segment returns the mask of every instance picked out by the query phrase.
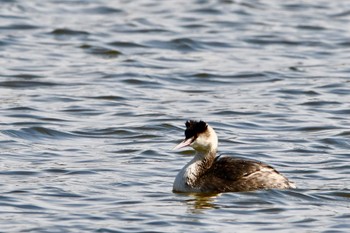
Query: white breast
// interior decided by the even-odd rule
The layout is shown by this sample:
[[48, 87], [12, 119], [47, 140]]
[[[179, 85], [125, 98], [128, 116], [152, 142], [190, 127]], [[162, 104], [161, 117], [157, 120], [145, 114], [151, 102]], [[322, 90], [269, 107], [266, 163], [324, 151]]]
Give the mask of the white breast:
[[197, 159], [193, 159], [184, 167], [181, 170], [177, 175], [174, 181], [173, 186], [173, 191], [180, 192], [193, 192], [198, 191], [194, 186], [194, 184], [197, 178], [198, 170], [199, 166], [197, 164], [198, 160]]

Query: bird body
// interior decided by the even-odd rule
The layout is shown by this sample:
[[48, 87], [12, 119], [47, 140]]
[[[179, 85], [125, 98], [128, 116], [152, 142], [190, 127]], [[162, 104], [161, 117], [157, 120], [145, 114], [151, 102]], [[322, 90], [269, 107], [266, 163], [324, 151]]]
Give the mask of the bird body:
[[218, 141], [215, 131], [206, 123], [202, 121], [186, 121], [185, 140], [173, 149], [178, 149], [187, 146], [189, 146], [196, 150], [194, 158], [182, 168], [176, 177], [173, 186], [173, 192], [180, 192], [209, 193], [234, 192], [249, 191], [263, 189], [280, 189], [295, 188], [295, 185], [280, 173], [270, 166], [261, 162], [250, 160], [221, 156], [216, 156]]

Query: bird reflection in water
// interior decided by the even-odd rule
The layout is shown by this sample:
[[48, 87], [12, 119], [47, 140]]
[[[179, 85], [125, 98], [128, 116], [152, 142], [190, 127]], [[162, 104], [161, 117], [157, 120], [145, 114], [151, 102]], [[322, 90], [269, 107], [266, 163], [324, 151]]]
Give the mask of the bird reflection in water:
[[195, 193], [186, 194], [191, 198], [186, 200], [186, 203], [189, 208], [190, 211], [196, 213], [201, 213], [201, 210], [210, 209], [219, 209], [219, 206], [215, 204], [215, 199], [221, 194], [209, 194]]

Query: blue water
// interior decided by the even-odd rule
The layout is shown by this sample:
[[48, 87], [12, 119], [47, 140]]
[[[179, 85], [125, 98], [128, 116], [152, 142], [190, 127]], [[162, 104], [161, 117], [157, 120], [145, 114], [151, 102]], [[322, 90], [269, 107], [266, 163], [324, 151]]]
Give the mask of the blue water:
[[[146, 0], [126, 1], [64, 1], [60, 0], [38, 1], [0, 0], [0, 232], [305, 232], [348, 232], [350, 214], [350, 149], [350, 1], [300, 1], [296, 2], [247, 0], [243, 1], [219, 0], [167, 1]], [[211, 123], [221, 140], [218, 153], [261, 160], [273, 166], [298, 185], [297, 190], [274, 190], [243, 193], [227, 193], [216, 196], [181, 195], [172, 193], [172, 183], [178, 171], [190, 160], [193, 153], [189, 150], [175, 152], [170, 149], [183, 139], [184, 122], [189, 119], [201, 119]]]

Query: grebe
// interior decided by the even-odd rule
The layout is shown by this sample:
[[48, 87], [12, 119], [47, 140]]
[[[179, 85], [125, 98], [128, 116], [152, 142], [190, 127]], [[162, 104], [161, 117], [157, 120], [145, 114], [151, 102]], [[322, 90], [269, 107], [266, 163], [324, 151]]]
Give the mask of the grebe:
[[173, 192], [211, 193], [232, 192], [249, 191], [261, 189], [282, 189], [295, 188], [296, 186], [272, 167], [261, 162], [236, 158], [216, 156], [218, 144], [218, 138], [213, 128], [203, 121], [195, 121], [191, 120], [186, 122], [185, 139], [173, 149], [179, 149], [188, 146], [192, 147], [196, 152], [194, 158], [186, 165], [182, 169], [176, 177], [173, 186]]

